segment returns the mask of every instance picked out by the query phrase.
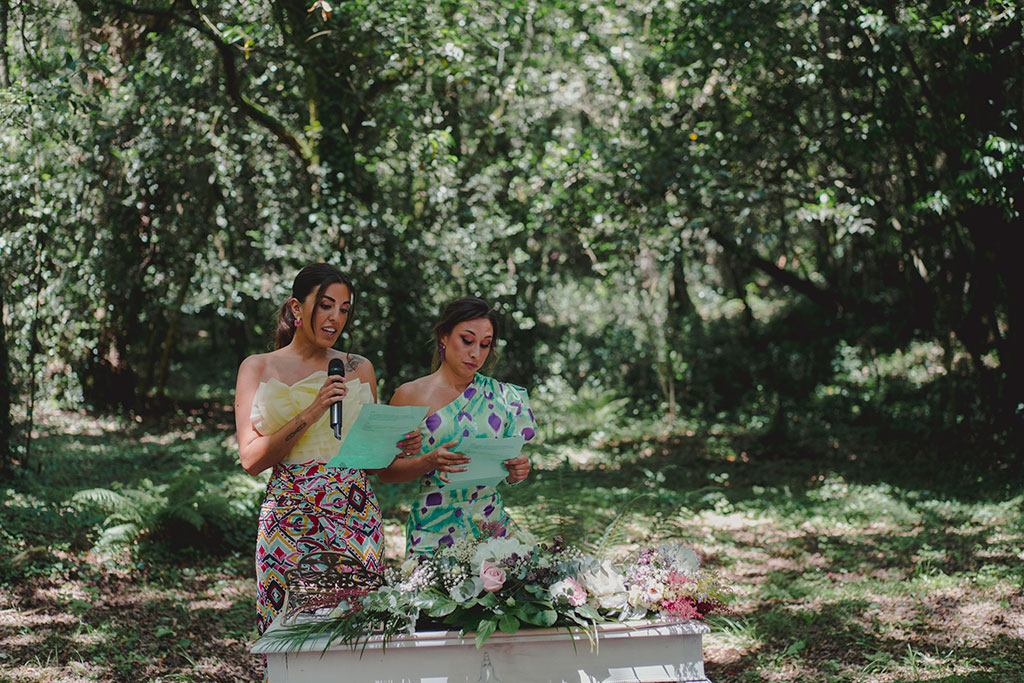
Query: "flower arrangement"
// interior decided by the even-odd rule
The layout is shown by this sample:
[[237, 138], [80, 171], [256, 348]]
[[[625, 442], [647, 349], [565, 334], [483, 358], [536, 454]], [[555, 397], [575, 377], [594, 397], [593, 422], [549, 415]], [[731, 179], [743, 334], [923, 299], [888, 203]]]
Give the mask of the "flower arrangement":
[[481, 537], [466, 537], [430, 556], [411, 556], [399, 568], [387, 570], [382, 587], [339, 596], [338, 604], [325, 618], [284, 628], [278, 636], [292, 642], [326, 634], [329, 641], [359, 642], [373, 635], [383, 635], [385, 642], [394, 634], [433, 627], [474, 632], [478, 648], [498, 630], [513, 635], [524, 625], [541, 627], [580, 626], [588, 632], [597, 623], [655, 618], [698, 619], [724, 608], [728, 591], [716, 574], [701, 568], [695, 552], [679, 545], [666, 545], [644, 550], [624, 566], [595, 558], [557, 539], [542, 545], [528, 533], [484, 526]]

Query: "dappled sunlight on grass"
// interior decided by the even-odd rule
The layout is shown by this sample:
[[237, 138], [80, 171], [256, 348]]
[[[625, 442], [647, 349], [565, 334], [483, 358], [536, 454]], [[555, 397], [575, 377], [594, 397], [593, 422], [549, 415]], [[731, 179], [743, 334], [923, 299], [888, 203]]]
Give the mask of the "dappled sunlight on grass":
[[[736, 586], [735, 614], [726, 625], [707, 637], [706, 656], [710, 678], [716, 681], [886, 681], [939, 679], [958, 676], [985, 676], [978, 681], [1024, 680], [1024, 631], [1021, 627], [1020, 498], [988, 498], [984, 486], [951, 492], [943, 481], [950, 476], [934, 462], [921, 461], [915, 480], [903, 473], [890, 483], [876, 450], [857, 447], [864, 454], [853, 460], [828, 440], [816, 459], [780, 460], [759, 453], [755, 443], [734, 447], [719, 441], [704, 449], [696, 439], [672, 436], [662, 442], [618, 443], [622, 473], [654, 493], [647, 510], [685, 502], [672, 519], [678, 538], [694, 547]], [[1002, 642], [1003, 655], [990, 650], [994, 642]], [[587, 474], [600, 480], [600, 469]]]
[[[852, 432], [809, 438], [795, 445], [761, 444], [748, 433], [715, 432], [700, 437], [693, 432], [574, 440], [539, 445], [527, 485], [504, 490], [506, 505], [514, 519], [542, 539], [559, 534], [571, 542], [595, 544], [614, 522], [611, 552], [620, 555], [645, 544], [674, 540], [692, 547], [735, 588], [731, 614], [713, 620], [705, 649], [708, 676], [717, 683], [765, 681], [967, 682], [1024, 680], [1024, 520], [1020, 482], [1007, 483], [1003, 470], [971, 470], [956, 460], [935, 461], [927, 444], [880, 443]], [[266, 480], [241, 474], [226, 427], [208, 430], [186, 418], [164, 431], [146, 422], [78, 419], [75, 433], [45, 432], [37, 442], [38, 474], [11, 485], [0, 502], [8, 559], [0, 571], [0, 650], [9, 655], [0, 664], [12, 680], [259, 680], [259, 669], [247, 649], [254, 635], [254, 581], [250, 547], [255, 530], [255, 505]], [[224, 535], [239, 548], [220, 560], [201, 549], [174, 550], [166, 545], [135, 546], [109, 558], [87, 553], [105, 516], [66, 503], [77, 490], [119, 482], [126, 487], [159, 486], [184, 472], [211, 487], [243, 524], [238, 536]], [[401, 559], [411, 486], [373, 483], [385, 515], [386, 557], [392, 563]]]
[[[56, 581], [42, 577], [1, 593], [4, 601], [13, 606], [0, 613], [0, 640], [11, 658], [27, 667], [13, 672], [14, 678], [36, 676], [38, 680], [64, 680], [77, 675], [69, 666], [68, 658], [90, 663], [89, 676], [94, 680], [147, 680], [178, 671], [193, 679], [216, 671], [222, 680], [254, 679], [255, 661], [241, 668], [237, 653], [245, 651], [253, 629], [253, 588], [251, 580], [233, 564], [234, 569], [210, 567], [198, 571], [165, 567], [166, 575], [109, 570], [96, 558], [86, 557], [79, 569], [84, 578]], [[32, 661], [41, 650], [57, 653], [44, 667]], [[34, 637], [30, 643], [19, 636], [29, 628]]]
[[96, 667], [82, 661], [71, 661], [61, 664], [58, 654], [54, 652], [48, 652], [37, 656], [29, 663], [8, 668], [3, 673], [10, 678], [4, 678], [12, 683], [32, 682], [37, 683], [89, 683], [97, 680], [102, 674], [102, 667]]

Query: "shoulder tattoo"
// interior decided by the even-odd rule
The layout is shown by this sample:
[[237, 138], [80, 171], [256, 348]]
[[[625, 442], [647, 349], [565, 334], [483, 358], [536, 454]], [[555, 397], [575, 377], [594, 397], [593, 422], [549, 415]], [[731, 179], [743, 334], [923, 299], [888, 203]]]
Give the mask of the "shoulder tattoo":
[[346, 372], [350, 371], [354, 371], [358, 366], [365, 362], [366, 359], [358, 355], [348, 354], [348, 357], [346, 361], [345, 366]]

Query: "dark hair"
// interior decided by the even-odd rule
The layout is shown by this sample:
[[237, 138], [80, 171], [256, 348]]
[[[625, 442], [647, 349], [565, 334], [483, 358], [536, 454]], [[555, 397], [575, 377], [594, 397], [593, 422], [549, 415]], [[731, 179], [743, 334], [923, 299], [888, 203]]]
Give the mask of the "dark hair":
[[498, 359], [497, 344], [499, 337], [497, 312], [483, 299], [469, 296], [451, 301], [445, 305], [440, 318], [433, 329], [434, 353], [431, 365], [432, 371], [439, 369], [441, 362], [441, 337], [449, 335], [458, 323], [483, 318], [487, 319], [492, 323], [493, 336], [489, 355], [485, 365], [486, 370], [494, 366]]
[[[286, 346], [292, 341], [295, 331], [295, 318], [289, 302], [292, 297], [303, 303], [313, 289], [317, 289], [316, 301], [318, 302], [324, 295], [326, 289], [329, 285], [337, 283], [346, 285], [353, 299], [353, 306], [350, 310], [350, 319], [354, 305], [355, 289], [349, 277], [332, 265], [324, 263], [314, 263], [306, 266], [299, 271], [294, 280], [290, 297], [283, 303], [279, 311], [276, 335], [276, 349]], [[313, 325], [312, 319], [308, 324]]]

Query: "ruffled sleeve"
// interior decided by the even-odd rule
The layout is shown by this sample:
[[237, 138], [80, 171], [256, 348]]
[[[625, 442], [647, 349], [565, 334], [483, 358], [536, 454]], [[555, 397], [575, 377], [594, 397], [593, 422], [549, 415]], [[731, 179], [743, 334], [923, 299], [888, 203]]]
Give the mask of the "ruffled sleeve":
[[503, 391], [507, 408], [507, 423], [504, 436], [523, 436], [527, 442], [531, 440], [536, 436], [536, 422], [530, 404], [527, 390], [517, 385], [502, 382]]
[[259, 434], [266, 436], [274, 433], [280, 429], [311, 403], [315, 395], [301, 389], [304, 380], [291, 387], [273, 378], [265, 382], [261, 382], [255, 394], [250, 415], [254, 427]]
[[[286, 384], [276, 379], [271, 379], [260, 384], [255, 394], [250, 415], [256, 430], [262, 435], [266, 436], [279, 430], [314, 401], [327, 373], [320, 371], [292, 385]], [[329, 424], [329, 411], [325, 411], [323, 415], [309, 427], [288, 455], [283, 462], [329, 461], [338, 451], [338, 443]], [[373, 403], [370, 385], [355, 378], [344, 383], [350, 391], [343, 402], [343, 434], [353, 424], [364, 403]]]

